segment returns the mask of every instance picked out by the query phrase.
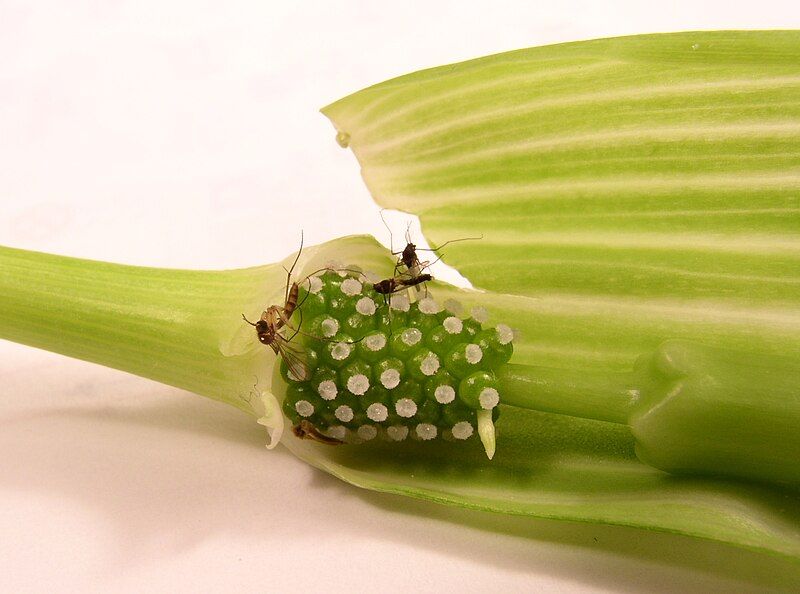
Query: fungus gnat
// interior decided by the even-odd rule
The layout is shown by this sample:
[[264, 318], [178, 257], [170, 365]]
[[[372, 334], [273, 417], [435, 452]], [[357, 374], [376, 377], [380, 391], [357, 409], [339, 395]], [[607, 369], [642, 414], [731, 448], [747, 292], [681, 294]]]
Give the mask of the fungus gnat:
[[323, 434], [309, 421], [304, 419], [292, 427], [292, 431], [295, 436], [302, 439], [309, 439], [327, 445], [340, 445], [344, 443], [343, 441]]
[[[298, 283], [292, 281], [292, 274], [299, 260], [303, 247], [303, 235], [301, 230], [300, 247], [291, 268], [287, 270], [287, 278], [283, 306], [272, 305], [262, 312], [261, 318], [255, 323], [248, 320], [246, 316], [242, 314], [244, 321], [255, 327], [258, 340], [263, 344], [271, 347], [274, 352], [284, 360], [290, 373], [299, 381], [304, 381], [310, 378], [310, 371], [304, 357], [304, 353], [302, 349], [293, 346], [291, 342], [298, 334], [324, 342], [343, 342], [347, 344], [355, 344], [361, 340], [353, 341], [342, 341], [311, 335], [301, 330], [303, 315], [301, 307], [311, 293], [312, 280], [318, 273], [328, 270], [336, 270], [329, 267], [323, 268], [311, 273]], [[300, 285], [306, 283], [310, 286], [302, 300], [299, 300], [300, 290]], [[295, 327], [290, 320], [296, 310], [301, 318]], [[292, 332], [291, 336], [285, 337], [281, 332], [284, 328], [289, 328]]]
[[405, 290], [411, 287], [416, 287], [422, 283], [430, 281], [434, 278], [430, 274], [424, 273], [411, 278], [405, 278], [401, 276], [397, 276], [382, 280], [373, 284], [372, 287], [374, 291], [384, 296], [384, 302], [388, 304], [388, 297], [392, 294]]
[[[271, 305], [263, 312], [259, 321], [253, 323], [242, 313], [244, 321], [255, 327], [258, 339], [263, 344], [268, 346], [285, 361], [290, 372], [299, 380], [307, 380], [310, 376], [310, 372], [303, 358], [302, 350], [291, 346], [291, 340], [299, 333], [299, 329], [294, 329], [289, 325], [289, 321], [298, 306], [299, 284], [291, 281], [291, 275], [299, 259], [303, 246], [303, 236], [301, 231], [300, 248], [291, 268], [287, 272], [287, 279], [283, 306]], [[295, 331], [289, 338], [282, 335], [281, 330], [286, 326]]]
[[[411, 221], [407, 226], [405, 236], [406, 244], [402, 251], [393, 251], [393, 235], [381, 211], [380, 216], [390, 235], [390, 250], [393, 256], [398, 256], [394, 269], [394, 277], [403, 288], [415, 287], [416, 291], [420, 291], [420, 284], [427, 281], [423, 280], [410, 283], [400, 283], [399, 279], [405, 277], [414, 281], [424, 275], [423, 271], [439, 261], [443, 255], [437, 252], [445, 246], [456, 242], [482, 239], [484, 236], [463, 238], [450, 240], [435, 248], [418, 248], [411, 240]], [[417, 251], [429, 251], [438, 255], [434, 261], [420, 261]], [[376, 291], [381, 292], [376, 287]], [[396, 292], [392, 290], [386, 292]]]

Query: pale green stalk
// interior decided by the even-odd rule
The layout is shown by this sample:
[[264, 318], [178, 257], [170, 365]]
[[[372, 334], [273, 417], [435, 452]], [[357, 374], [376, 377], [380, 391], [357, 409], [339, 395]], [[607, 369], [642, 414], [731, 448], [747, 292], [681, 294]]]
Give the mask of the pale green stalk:
[[277, 265], [230, 271], [198, 271], [146, 268], [87, 261], [0, 247], [0, 337], [119, 369], [185, 389], [249, 410], [245, 397], [254, 382], [252, 378], [260, 359], [263, 367], [264, 359], [255, 348], [239, 354], [232, 352], [231, 342], [241, 324], [241, 314], [257, 312], [268, 295], [274, 295], [285, 273]]
[[[401, 77], [343, 99], [325, 110], [360, 159], [369, 188], [382, 205], [416, 211], [436, 242], [483, 233], [483, 241], [448, 245], [445, 257], [487, 292], [467, 292], [433, 284], [436, 299], [451, 297], [486, 308], [519, 331], [506, 381], [508, 406], [502, 407], [495, 458], [490, 462], [477, 444], [383, 444], [330, 448], [288, 437], [284, 443], [303, 459], [355, 485], [500, 513], [629, 526], [686, 535], [800, 560], [800, 507], [796, 488], [721, 479], [709, 475], [675, 476], [641, 462], [636, 451], [659, 467], [642, 438], [654, 418], [669, 424], [674, 417], [649, 415], [631, 391], [645, 386], [657, 395], [675, 381], [699, 395], [757, 394], [747, 405], [781, 420], [780, 397], [752, 389], [756, 382], [788, 392], [800, 352], [800, 40], [797, 32], [721, 32], [637, 37], [535, 48]], [[111, 366], [202, 393], [245, 409], [255, 379], [268, 391], [271, 360], [239, 316], [255, 316], [283, 293], [284, 272], [277, 266], [226, 272], [164, 271], [117, 266], [6, 249], [0, 250], [0, 336]], [[322, 247], [309, 258], [337, 259], [383, 273], [391, 269], [384, 250], [366, 238], [345, 238]], [[677, 358], [643, 383], [634, 368], [637, 360], [659, 361], [666, 354]], [[726, 413], [709, 434], [752, 417]], [[745, 369], [754, 361], [768, 361], [751, 374], [730, 374], [730, 368]], [[741, 352], [759, 351], [747, 362]], [[712, 407], [705, 419], [719, 420]]]

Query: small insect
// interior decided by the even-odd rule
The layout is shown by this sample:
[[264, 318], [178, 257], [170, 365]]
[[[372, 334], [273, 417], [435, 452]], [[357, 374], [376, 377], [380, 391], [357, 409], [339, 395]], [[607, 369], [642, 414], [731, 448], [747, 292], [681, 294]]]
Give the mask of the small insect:
[[411, 278], [405, 278], [401, 276], [397, 276], [382, 280], [372, 285], [374, 291], [383, 295], [385, 304], [388, 303], [388, 296], [409, 288], [418, 286], [419, 284], [433, 280], [433, 277], [429, 274], [425, 273]]
[[[298, 282], [291, 282], [291, 275], [300, 257], [303, 246], [303, 237], [301, 231], [301, 239], [300, 248], [291, 268], [287, 272], [287, 279], [283, 306], [273, 305], [269, 306], [262, 314], [260, 319], [255, 323], [248, 320], [246, 316], [242, 314], [244, 321], [255, 327], [258, 339], [263, 344], [268, 346], [285, 361], [291, 374], [299, 380], [304, 381], [310, 377], [310, 372], [303, 358], [301, 349], [291, 345], [291, 340], [299, 333], [299, 329], [293, 329], [288, 322], [298, 307], [299, 287]], [[285, 326], [295, 331], [289, 338], [282, 335], [281, 331]]]
[[300, 421], [297, 425], [293, 426], [292, 430], [295, 436], [302, 439], [309, 439], [328, 445], [342, 445], [344, 442], [338, 439], [324, 435], [309, 421], [304, 419]]
[[[383, 210], [380, 215], [390, 235], [390, 250], [393, 255], [399, 256], [395, 264], [394, 271], [394, 277], [406, 276], [413, 280], [423, 275], [422, 271], [439, 261], [443, 255], [439, 254], [433, 262], [420, 260], [417, 251], [428, 251], [436, 253], [448, 244], [463, 241], [482, 239], [483, 236], [463, 238], [448, 241], [441, 245], [435, 248], [418, 248], [411, 240], [411, 222], [408, 223], [405, 236], [406, 244], [402, 251], [397, 252], [393, 251], [393, 238], [391, 230], [383, 217]], [[418, 293], [420, 290], [420, 284], [426, 281], [420, 281], [406, 286], [414, 286]], [[405, 271], [401, 270], [405, 266]]]
[[[303, 235], [301, 231], [301, 238], [300, 247], [291, 268], [287, 270], [287, 279], [283, 306], [271, 305], [262, 314], [260, 319], [255, 323], [248, 320], [246, 316], [242, 314], [244, 321], [255, 327], [259, 341], [269, 347], [286, 362], [290, 374], [300, 381], [304, 381], [310, 378], [311, 373], [305, 361], [302, 349], [291, 344], [292, 340], [299, 334], [324, 342], [345, 342], [349, 344], [355, 344], [364, 338], [354, 341], [342, 341], [314, 336], [301, 331], [303, 317], [301, 308], [304, 302], [310, 296], [310, 291], [306, 293], [302, 301], [299, 301], [300, 285], [308, 282], [310, 287], [311, 278], [317, 274], [331, 268], [323, 268], [311, 273], [298, 283], [291, 280], [292, 274], [299, 260], [303, 247]], [[297, 311], [300, 319], [296, 326], [289, 322], [295, 311]], [[287, 338], [281, 332], [285, 327], [293, 331], [292, 335]]]

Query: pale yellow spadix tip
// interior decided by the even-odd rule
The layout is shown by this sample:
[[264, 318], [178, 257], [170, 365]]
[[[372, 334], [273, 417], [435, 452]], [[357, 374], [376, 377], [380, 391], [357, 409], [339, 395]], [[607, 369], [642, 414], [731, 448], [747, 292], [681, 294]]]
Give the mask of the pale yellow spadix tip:
[[284, 429], [284, 418], [280, 404], [275, 396], [271, 393], [266, 391], [262, 391], [259, 396], [259, 401], [263, 410], [263, 414], [258, 418], [257, 422], [266, 427], [270, 441], [266, 444], [267, 449], [272, 449], [276, 447], [282, 436]]
[[487, 457], [491, 460], [495, 454], [496, 446], [496, 440], [495, 427], [492, 418], [492, 410], [479, 410], [477, 413], [478, 434], [485, 449]]

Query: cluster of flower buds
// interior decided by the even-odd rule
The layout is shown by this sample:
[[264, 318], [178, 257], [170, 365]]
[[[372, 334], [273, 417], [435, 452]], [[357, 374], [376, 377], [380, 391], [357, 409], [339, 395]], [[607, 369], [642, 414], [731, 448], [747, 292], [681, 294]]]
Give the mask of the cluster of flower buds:
[[281, 365], [281, 374], [288, 385], [283, 405], [283, 412], [295, 426], [313, 427], [318, 434], [336, 442], [359, 443], [381, 437], [389, 441], [446, 439], [467, 440], [477, 433], [482, 424], [493, 428], [500, 401], [495, 372], [511, 358], [513, 333], [505, 324], [484, 328], [488, 312], [480, 308], [473, 309], [469, 317], [460, 317], [462, 306], [453, 300], [440, 304], [423, 289], [418, 300], [410, 302], [406, 290], [386, 298], [375, 292], [362, 274], [348, 271], [327, 270], [303, 282], [298, 301], [303, 321], [295, 338], [302, 350], [306, 373], [296, 375], [284, 360]]

